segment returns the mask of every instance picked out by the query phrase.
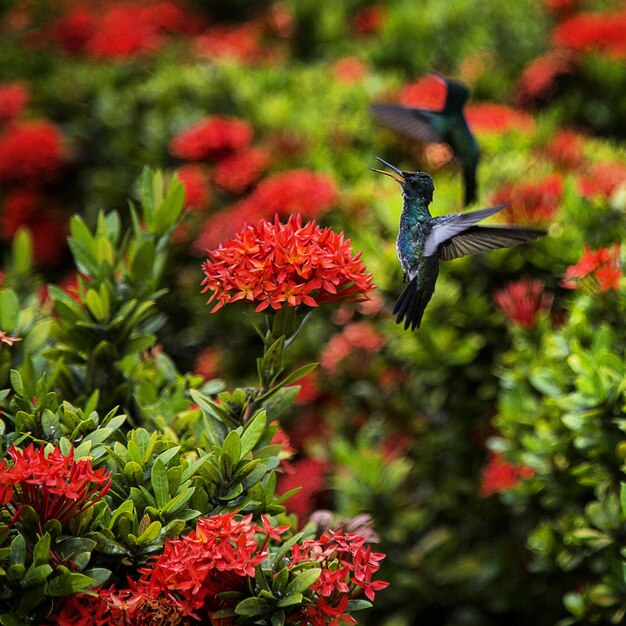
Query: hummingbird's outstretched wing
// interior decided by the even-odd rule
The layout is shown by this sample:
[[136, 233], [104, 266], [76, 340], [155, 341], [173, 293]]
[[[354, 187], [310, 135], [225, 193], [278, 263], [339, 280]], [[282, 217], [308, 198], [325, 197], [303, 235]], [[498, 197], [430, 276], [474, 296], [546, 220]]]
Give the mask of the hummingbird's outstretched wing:
[[439, 246], [456, 235], [466, 231], [480, 221], [496, 213], [504, 208], [506, 204], [497, 205], [497, 206], [461, 214], [453, 214], [434, 218], [432, 221], [432, 228], [425, 241], [424, 250], [424, 256], [431, 256], [437, 252]]
[[545, 230], [512, 226], [484, 226], [472, 226], [467, 230], [450, 238], [438, 246], [440, 260], [446, 261], [494, 249], [513, 247], [520, 244], [535, 240], [547, 234]]
[[372, 104], [369, 108], [372, 115], [385, 125], [401, 133], [420, 141], [432, 143], [445, 143], [442, 132], [445, 121], [439, 112], [409, 107], [398, 104]]
[[410, 326], [412, 331], [420, 326], [424, 311], [434, 292], [434, 282], [421, 288], [418, 287], [418, 276], [415, 276], [407, 285], [396, 302], [392, 312], [396, 317], [396, 323], [399, 324], [404, 320], [404, 329], [407, 330]]

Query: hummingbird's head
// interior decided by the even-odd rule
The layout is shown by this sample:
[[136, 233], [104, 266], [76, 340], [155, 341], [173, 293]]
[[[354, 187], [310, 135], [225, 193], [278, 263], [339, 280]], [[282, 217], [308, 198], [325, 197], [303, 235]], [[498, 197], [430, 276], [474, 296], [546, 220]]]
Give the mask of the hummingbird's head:
[[447, 94], [446, 99], [447, 107], [458, 109], [462, 108], [468, 99], [469, 97], [469, 90], [466, 85], [458, 81], [452, 80], [447, 80]]
[[382, 170], [371, 168], [374, 171], [388, 176], [392, 178], [401, 185], [403, 194], [408, 199], [425, 199], [429, 204], [432, 200], [434, 191], [434, 184], [430, 175], [425, 172], [414, 172], [402, 171], [381, 159], [376, 157], [379, 161], [392, 170], [393, 173]]

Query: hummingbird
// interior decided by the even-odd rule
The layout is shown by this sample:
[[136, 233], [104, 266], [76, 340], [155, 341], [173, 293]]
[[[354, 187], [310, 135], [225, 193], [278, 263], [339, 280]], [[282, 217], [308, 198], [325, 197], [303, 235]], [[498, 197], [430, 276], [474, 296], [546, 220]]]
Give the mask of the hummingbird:
[[514, 226], [476, 226], [478, 222], [502, 210], [506, 204], [464, 213], [456, 213], [438, 217], [431, 217], [429, 206], [433, 199], [434, 185], [432, 178], [427, 173], [402, 171], [377, 157], [379, 161], [394, 172], [371, 168], [376, 172], [389, 176], [398, 182], [402, 188], [403, 204], [396, 246], [398, 256], [403, 272], [403, 282], [409, 281], [392, 310], [398, 324], [404, 322], [404, 330], [419, 328], [425, 308], [433, 295], [441, 261], [447, 261], [488, 250], [510, 247], [536, 239], [547, 234], [545, 230]]
[[446, 97], [443, 109], [439, 111], [404, 106], [400, 104], [371, 104], [370, 109], [371, 114], [385, 125], [410, 137], [423, 142], [447, 143], [451, 148], [455, 157], [461, 164], [464, 186], [464, 207], [474, 202], [477, 195], [477, 170], [480, 154], [477, 142], [470, 130], [463, 112], [463, 108], [469, 96], [469, 91], [466, 85], [458, 81], [447, 79], [435, 73], [430, 73], [438, 80], [443, 81], [446, 85]]

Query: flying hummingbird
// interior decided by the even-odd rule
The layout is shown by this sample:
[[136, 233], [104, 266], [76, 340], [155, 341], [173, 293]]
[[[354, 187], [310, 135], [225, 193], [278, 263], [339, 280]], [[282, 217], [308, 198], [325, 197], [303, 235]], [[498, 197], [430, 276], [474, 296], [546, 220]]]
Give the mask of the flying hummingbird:
[[476, 223], [502, 210], [505, 204], [466, 213], [458, 213], [432, 218], [428, 208], [433, 199], [434, 185], [432, 178], [426, 172], [404, 172], [379, 158], [378, 159], [394, 173], [376, 169], [371, 170], [391, 177], [402, 186], [403, 204], [396, 246], [398, 256], [404, 275], [402, 279], [409, 282], [395, 304], [393, 312], [399, 325], [404, 319], [404, 328], [419, 329], [424, 311], [433, 294], [439, 270], [439, 260], [446, 261], [488, 250], [511, 247], [547, 235], [545, 230], [513, 226], [476, 226]]
[[374, 104], [370, 106], [370, 111], [374, 117], [387, 126], [408, 136], [423, 142], [447, 143], [451, 148], [455, 157], [461, 164], [464, 183], [464, 206], [468, 205], [475, 201], [477, 193], [477, 169], [480, 153], [476, 140], [469, 128], [463, 112], [463, 108], [469, 96], [469, 90], [463, 83], [445, 78], [437, 74], [430, 73], [437, 79], [446, 83], [446, 97], [443, 109], [439, 111], [404, 106], [400, 104]]

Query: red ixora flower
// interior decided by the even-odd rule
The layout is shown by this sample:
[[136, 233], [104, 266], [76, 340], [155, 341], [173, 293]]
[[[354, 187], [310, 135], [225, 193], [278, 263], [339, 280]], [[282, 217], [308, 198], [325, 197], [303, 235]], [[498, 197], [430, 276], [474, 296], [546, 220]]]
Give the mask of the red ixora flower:
[[387, 15], [386, 8], [380, 5], [372, 5], [358, 9], [352, 18], [353, 29], [357, 35], [366, 36], [374, 34], [381, 30], [386, 20]]
[[44, 447], [35, 448], [31, 443], [26, 449], [22, 450], [13, 446], [6, 451], [12, 462], [4, 458], [0, 463], [0, 504], [10, 509], [14, 515], [24, 505], [31, 506], [35, 511], [41, 525], [50, 520], [55, 519], [64, 524], [78, 515], [104, 497], [111, 486], [110, 473], [103, 468], [94, 471], [90, 459], [75, 460], [73, 447], [68, 455], [64, 455], [58, 447], [46, 455]]
[[617, 243], [610, 248], [601, 248], [594, 251], [585, 245], [583, 255], [577, 264], [566, 269], [561, 285], [566, 288], [573, 289], [578, 287], [582, 279], [587, 279], [583, 281], [593, 289], [597, 287], [602, 292], [619, 289], [622, 274], [621, 263], [621, 245]]
[[338, 194], [334, 181], [325, 175], [303, 169], [298, 169], [279, 173], [262, 180], [248, 196], [225, 211], [220, 212], [210, 217], [205, 224], [195, 244], [196, 249], [201, 251], [217, 245], [226, 238], [231, 237], [242, 225], [262, 219], [271, 219], [276, 215], [286, 218], [294, 213], [306, 218], [316, 217], [329, 210], [336, 203]]
[[261, 56], [260, 46], [261, 32], [257, 24], [250, 22], [237, 25], [216, 24], [210, 27], [196, 38], [196, 46], [199, 55], [217, 60], [228, 59], [234, 59], [244, 62], [249, 62], [253, 61]]
[[215, 115], [207, 117], [187, 128], [170, 140], [170, 153], [179, 159], [195, 161], [209, 159], [218, 159], [248, 146], [252, 138], [253, 132], [251, 126], [247, 121], [229, 117]]
[[19, 116], [28, 103], [30, 96], [29, 91], [25, 83], [18, 81], [14, 81], [0, 84], [0, 124], [14, 119]]
[[352, 255], [350, 240], [328, 228], [321, 228], [312, 220], [303, 226], [301, 215], [292, 215], [285, 225], [276, 217], [274, 223], [262, 220], [255, 225], [249, 223], [231, 240], [208, 252], [209, 258], [203, 265], [205, 275], [203, 292], [213, 291], [208, 303], [218, 301], [211, 312], [217, 311], [225, 304], [245, 299], [255, 303], [257, 312], [270, 308], [278, 310], [284, 305], [295, 306], [302, 304], [312, 307], [325, 303], [339, 301], [362, 301], [374, 287], [359, 254]]
[[534, 477], [535, 471], [528, 466], [515, 464], [506, 461], [502, 455], [498, 454], [491, 454], [487, 464], [483, 467], [479, 495], [485, 497], [510, 490], [517, 486], [521, 480], [525, 480]]
[[63, 137], [57, 126], [47, 121], [42, 120], [16, 123], [6, 129], [0, 137], [0, 183], [14, 183], [19, 182], [49, 180], [57, 174], [64, 161], [65, 153], [63, 146]]
[[525, 68], [516, 86], [518, 104], [525, 105], [540, 100], [545, 100], [551, 96], [556, 87], [556, 80], [560, 76], [572, 73], [574, 69], [574, 60], [573, 55], [569, 50], [557, 49], [549, 52], [531, 61]]
[[565, 20], [555, 27], [552, 36], [552, 40], [555, 45], [562, 47], [585, 52], [595, 51], [608, 53], [612, 57], [616, 59], [626, 59], [626, 10], [614, 12], [596, 12], [580, 13]]
[[561, 201], [564, 187], [564, 181], [561, 174], [556, 173], [548, 176], [541, 180], [505, 185], [492, 194], [491, 200], [495, 204], [508, 204], [502, 213], [506, 220], [514, 223], [539, 224], [548, 222], [558, 209]]
[[618, 187], [626, 184], [626, 164], [620, 161], [599, 162], [590, 166], [587, 173], [583, 174], [576, 182], [577, 189], [580, 194], [589, 199], [600, 197], [609, 198]]
[[217, 186], [232, 194], [242, 194], [254, 183], [258, 180], [270, 161], [268, 153], [261, 149], [255, 148], [247, 148], [227, 156], [217, 163], [215, 168], [214, 179]]
[[505, 287], [494, 294], [494, 299], [496, 303], [513, 324], [525, 327], [532, 327], [536, 322], [541, 314], [549, 312], [553, 301], [553, 294], [545, 293], [542, 281], [525, 278], [518, 281], [508, 283]]
[[500, 133], [514, 131], [522, 133], [528, 133], [533, 131], [535, 126], [533, 118], [523, 111], [503, 105], [487, 102], [471, 105], [466, 107], [465, 112], [468, 124], [472, 131], [479, 133]]
[[203, 166], [198, 164], [186, 164], [177, 169], [178, 176], [185, 188], [186, 195], [185, 206], [192, 209], [204, 209], [208, 207], [210, 202], [212, 193], [208, 175]]

